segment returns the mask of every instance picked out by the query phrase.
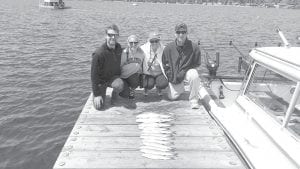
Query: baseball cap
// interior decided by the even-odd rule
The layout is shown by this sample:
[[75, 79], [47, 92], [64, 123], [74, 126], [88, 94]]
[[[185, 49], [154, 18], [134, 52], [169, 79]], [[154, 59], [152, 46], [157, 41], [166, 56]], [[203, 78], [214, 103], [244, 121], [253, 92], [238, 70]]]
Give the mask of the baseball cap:
[[156, 32], [150, 32], [149, 34], [149, 38], [147, 39], [152, 40], [156, 39], [160, 40], [160, 37], [158, 33]]
[[127, 42], [138, 42], [139, 40], [137, 36], [135, 35], [130, 35], [127, 40], [129, 41]]
[[181, 24], [177, 24], [175, 27], [175, 31], [186, 31], [187, 33], [187, 25], [184, 23], [179, 23]]

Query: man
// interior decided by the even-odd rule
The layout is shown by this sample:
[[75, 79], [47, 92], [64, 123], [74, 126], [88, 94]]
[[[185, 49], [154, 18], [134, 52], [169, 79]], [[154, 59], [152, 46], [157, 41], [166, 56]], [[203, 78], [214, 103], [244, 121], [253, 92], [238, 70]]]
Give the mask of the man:
[[183, 23], [180, 24], [176, 25], [175, 30], [175, 35], [176, 39], [165, 47], [162, 57], [162, 61], [164, 70], [169, 82], [168, 92], [168, 96], [170, 100], [174, 100], [178, 98], [184, 91], [184, 82], [189, 83], [190, 91], [189, 100], [191, 104], [192, 109], [199, 109], [198, 99], [199, 100], [198, 94], [198, 90], [200, 86], [200, 79], [196, 68], [200, 66], [201, 62], [201, 53], [198, 45], [193, 42], [187, 38], [187, 25]]
[[124, 86], [123, 80], [119, 78], [121, 72], [120, 68], [120, 64], [122, 51], [121, 45], [117, 41], [119, 34], [119, 30], [117, 26], [113, 24], [113, 25], [107, 27], [105, 31], [106, 34], [105, 41], [100, 47], [96, 49], [92, 55], [91, 74], [92, 87], [93, 95], [93, 101], [94, 107], [98, 110], [103, 109], [105, 100], [106, 92], [106, 87], [113, 87], [112, 97], [111, 99], [113, 103], [113, 101], [117, 96], [119, 92], [123, 90]]

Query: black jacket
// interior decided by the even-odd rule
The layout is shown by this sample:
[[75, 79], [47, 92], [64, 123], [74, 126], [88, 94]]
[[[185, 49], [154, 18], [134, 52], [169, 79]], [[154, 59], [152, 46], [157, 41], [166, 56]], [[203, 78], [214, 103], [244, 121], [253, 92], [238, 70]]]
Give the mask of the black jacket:
[[115, 49], [109, 49], [106, 43], [107, 42], [103, 43], [101, 47], [97, 48], [93, 54], [92, 53], [91, 74], [92, 88], [94, 96], [99, 96], [104, 94], [105, 96], [105, 93], [101, 93], [106, 90], [100, 90], [101, 86], [106, 86], [112, 82], [115, 78], [120, 76], [121, 71], [120, 69], [120, 65], [122, 50], [121, 46], [118, 42]]
[[181, 83], [184, 79], [186, 73], [189, 69], [198, 67], [201, 63], [201, 54], [199, 46], [191, 41], [187, 39], [186, 40], [183, 46], [184, 47], [181, 47], [177, 46], [175, 41], [167, 45], [164, 49], [162, 57], [162, 62], [164, 70], [169, 82], [175, 84]]

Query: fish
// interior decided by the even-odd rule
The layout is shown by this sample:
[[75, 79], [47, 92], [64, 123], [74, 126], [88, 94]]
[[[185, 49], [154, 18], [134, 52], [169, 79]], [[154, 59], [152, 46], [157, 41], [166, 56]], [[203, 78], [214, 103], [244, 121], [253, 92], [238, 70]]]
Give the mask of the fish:
[[162, 151], [169, 151], [174, 150], [174, 147], [168, 146], [169, 145], [164, 145], [153, 142], [147, 141], [143, 141], [143, 145], [149, 148], [150, 149], [154, 149]]
[[142, 130], [149, 130], [164, 131], [171, 131], [170, 128], [166, 127], [161, 127], [153, 126], [149, 125], [148, 127], [147, 125], [143, 127]]
[[172, 114], [165, 114], [151, 113], [143, 113], [138, 115], [137, 114], [136, 118], [155, 118], [153, 117], [160, 118], [174, 118], [174, 115]]
[[148, 139], [144, 139], [143, 141], [142, 139], [142, 143], [145, 145], [149, 143], [154, 143], [167, 146], [173, 146], [174, 144], [172, 141], [164, 140]]
[[173, 152], [166, 152], [154, 150], [153, 149], [143, 148], [144, 149], [140, 149], [140, 151], [146, 154], [150, 154], [148, 155], [152, 154], [155, 155], [168, 156], [172, 156], [170, 157], [174, 156], [178, 155], [177, 154]]
[[173, 125], [169, 123], [142, 123], [138, 125], [138, 128], [141, 129], [148, 127], [158, 127], [159, 128], [170, 127]]
[[137, 118], [136, 121], [138, 123], [159, 123], [170, 122], [174, 120], [175, 119], [165, 118], [150, 118], [146, 119], [140, 118], [142, 119]]
[[170, 160], [175, 158], [171, 156], [156, 155], [154, 154], [149, 154], [143, 153], [142, 156], [143, 156], [150, 159], [165, 160]]
[[145, 139], [153, 140], [168, 141], [174, 140], [174, 137], [160, 137], [148, 135], [141, 135], [140, 138]]
[[141, 136], [148, 136], [163, 137], [164, 138], [169, 137], [173, 137], [174, 135], [170, 133], [171, 134], [159, 133], [150, 133], [144, 132], [146, 133], [141, 133]]
[[147, 133], [151, 134], [149, 133], [154, 134], [167, 134], [172, 135], [176, 134], [175, 130], [174, 132], [170, 130], [160, 130], [159, 128], [157, 129], [150, 129], [144, 128], [142, 131], [142, 133]]

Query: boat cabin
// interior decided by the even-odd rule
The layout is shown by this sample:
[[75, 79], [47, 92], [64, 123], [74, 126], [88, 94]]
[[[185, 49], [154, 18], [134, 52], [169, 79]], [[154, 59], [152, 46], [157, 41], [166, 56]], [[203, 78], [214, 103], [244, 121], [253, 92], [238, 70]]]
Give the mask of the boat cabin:
[[[267, 168], [278, 169], [284, 168], [287, 169], [300, 168], [300, 101], [299, 97], [300, 91], [300, 47], [292, 47], [287, 46], [283, 47], [263, 47], [253, 49], [249, 54], [251, 59], [250, 64], [243, 82], [235, 83], [222, 81], [219, 85], [224, 86], [224, 99], [217, 99], [218, 85], [207, 87], [205, 92], [203, 88], [198, 92], [200, 96], [209, 107], [211, 114], [219, 123], [240, 152], [251, 168], [263, 169]], [[234, 91], [227, 90], [234, 88], [239, 89], [233, 99]], [[211, 98], [205, 100], [205, 97]], [[213, 94], [215, 98], [211, 97]]]

